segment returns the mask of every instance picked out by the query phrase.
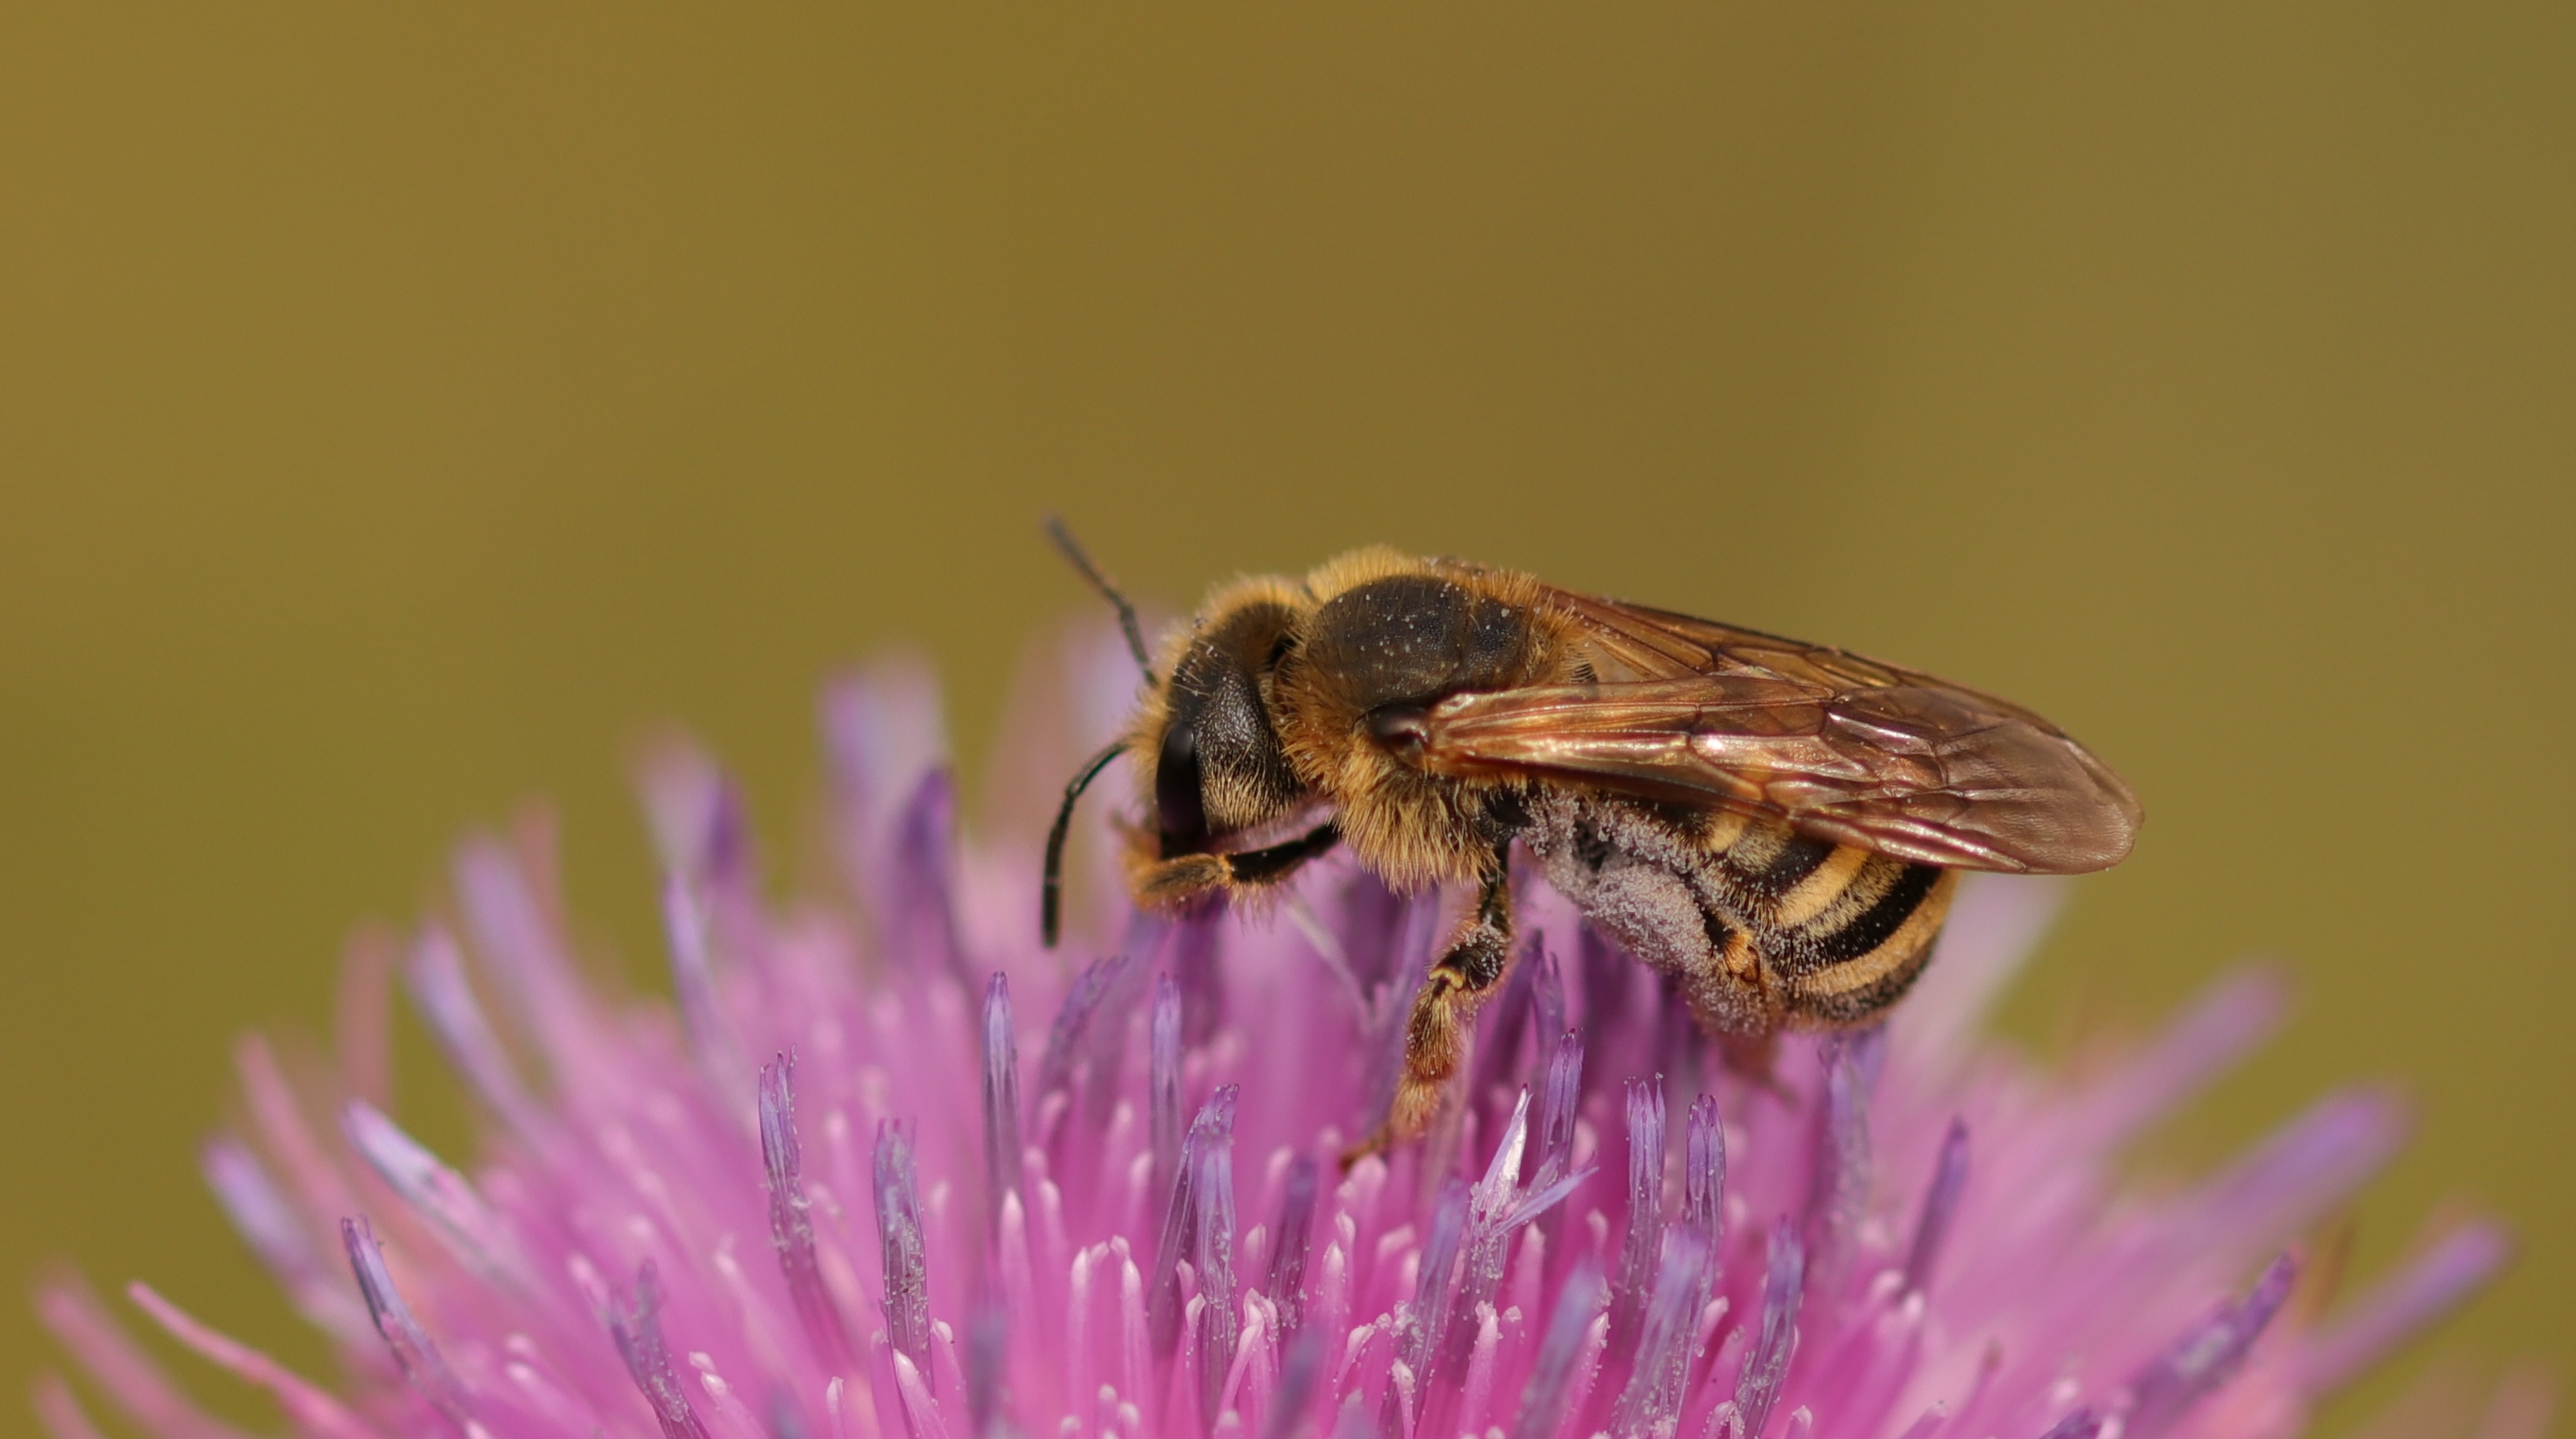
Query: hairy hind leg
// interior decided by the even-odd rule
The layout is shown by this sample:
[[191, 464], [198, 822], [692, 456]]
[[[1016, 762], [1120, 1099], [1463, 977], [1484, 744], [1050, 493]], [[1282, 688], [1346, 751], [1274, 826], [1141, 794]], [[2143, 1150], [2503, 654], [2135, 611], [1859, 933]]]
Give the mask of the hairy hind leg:
[[1345, 1169], [1366, 1155], [1421, 1136], [1438, 1111], [1445, 1086], [1455, 1074], [1465, 1052], [1468, 1028], [1484, 997], [1502, 979], [1511, 955], [1513, 931], [1508, 884], [1509, 840], [1498, 846], [1491, 866], [1482, 877], [1477, 908], [1430, 969], [1414, 999], [1406, 1024], [1404, 1062], [1385, 1121], [1368, 1137], [1341, 1157]]

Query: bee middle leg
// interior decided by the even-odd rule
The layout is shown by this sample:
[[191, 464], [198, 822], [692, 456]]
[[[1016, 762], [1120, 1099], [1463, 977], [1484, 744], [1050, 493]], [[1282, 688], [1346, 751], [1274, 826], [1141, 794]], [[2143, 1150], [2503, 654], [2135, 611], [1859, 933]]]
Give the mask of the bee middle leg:
[[1342, 1156], [1345, 1169], [1363, 1156], [1420, 1136], [1438, 1112], [1443, 1091], [1464, 1057], [1468, 1028], [1485, 995], [1502, 979], [1512, 954], [1513, 927], [1508, 882], [1509, 839], [1497, 846], [1492, 863], [1481, 878], [1477, 908], [1429, 970], [1415, 997], [1405, 1027], [1404, 1064], [1385, 1121], [1369, 1137]]

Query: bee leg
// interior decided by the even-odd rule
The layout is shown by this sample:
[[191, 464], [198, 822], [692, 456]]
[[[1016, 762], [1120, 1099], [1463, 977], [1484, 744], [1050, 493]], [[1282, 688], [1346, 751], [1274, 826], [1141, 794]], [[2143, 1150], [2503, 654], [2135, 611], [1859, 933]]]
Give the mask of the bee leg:
[[1203, 853], [1139, 862], [1132, 871], [1132, 886], [1140, 906], [1159, 910], [1174, 909], [1190, 901], [1231, 887], [1231, 876], [1224, 856]]
[[1338, 842], [1338, 828], [1333, 822], [1327, 822], [1299, 837], [1273, 846], [1224, 856], [1232, 883], [1238, 886], [1257, 886], [1279, 883], [1290, 877], [1308, 861], [1332, 849]]
[[1404, 1064], [1385, 1122], [1341, 1158], [1345, 1169], [1362, 1157], [1421, 1136], [1438, 1112], [1444, 1089], [1464, 1057], [1469, 1024], [1485, 996], [1503, 977], [1512, 953], [1512, 920], [1508, 884], [1508, 839], [1496, 851], [1494, 862], [1482, 878], [1477, 910], [1430, 969], [1416, 995], [1406, 1024]]
[[1297, 838], [1262, 849], [1232, 854], [1196, 853], [1142, 862], [1134, 872], [1134, 888], [1139, 902], [1150, 908], [1174, 908], [1211, 892], [1265, 886], [1285, 881], [1309, 860], [1329, 851], [1338, 841], [1338, 828], [1329, 822]]

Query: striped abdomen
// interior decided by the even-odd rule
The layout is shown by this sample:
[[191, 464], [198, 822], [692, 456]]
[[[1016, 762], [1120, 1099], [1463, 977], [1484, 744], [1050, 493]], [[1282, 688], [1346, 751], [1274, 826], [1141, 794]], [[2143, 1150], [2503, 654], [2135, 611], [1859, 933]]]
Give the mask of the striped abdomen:
[[1956, 872], [1892, 858], [1866, 850], [1798, 837], [1782, 826], [1754, 823], [1733, 815], [1711, 815], [1698, 838], [1707, 861], [1693, 879], [1727, 968], [1748, 981], [1747, 966], [1758, 956], [1761, 985], [1775, 1012], [1791, 1024], [1838, 1025], [1862, 1022], [1901, 996], [1919, 973], [1955, 891]]

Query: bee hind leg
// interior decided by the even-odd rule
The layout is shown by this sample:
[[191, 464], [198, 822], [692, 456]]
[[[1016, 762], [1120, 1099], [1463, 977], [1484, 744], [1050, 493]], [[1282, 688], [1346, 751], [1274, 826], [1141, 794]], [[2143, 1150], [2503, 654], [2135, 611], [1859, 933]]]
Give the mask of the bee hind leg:
[[1366, 1156], [1421, 1136], [1438, 1112], [1444, 1089], [1464, 1058], [1469, 1027], [1486, 994], [1502, 979], [1511, 956], [1513, 931], [1508, 886], [1508, 840], [1482, 879], [1477, 909], [1426, 974], [1406, 1022], [1403, 1064], [1386, 1118], [1372, 1134], [1341, 1156], [1344, 1170]]

